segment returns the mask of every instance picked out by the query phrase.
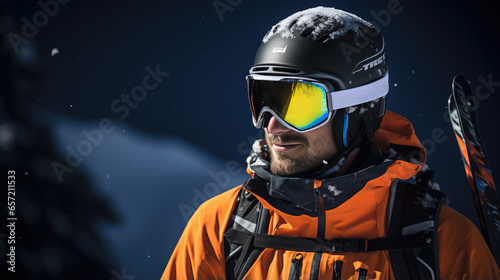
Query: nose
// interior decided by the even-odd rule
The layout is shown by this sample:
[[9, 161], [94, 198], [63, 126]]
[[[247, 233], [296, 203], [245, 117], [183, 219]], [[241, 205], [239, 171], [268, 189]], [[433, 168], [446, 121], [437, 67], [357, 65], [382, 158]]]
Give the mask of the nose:
[[267, 128], [268, 133], [275, 135], [280, 135], [284, 133], [288, 132], [291, 130], [286, 127], [279, 121], [273, 116], [269, 119], [269, 120]]

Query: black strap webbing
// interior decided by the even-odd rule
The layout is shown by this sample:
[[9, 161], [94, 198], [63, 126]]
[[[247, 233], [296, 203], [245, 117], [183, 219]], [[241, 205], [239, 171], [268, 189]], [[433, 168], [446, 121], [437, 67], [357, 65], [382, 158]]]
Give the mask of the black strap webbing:
[[[434, 226], [438, 224], [439, 212], [443, 203], [446, 201], [444, 194], [429, 187], [419, 185], [415, 185], [404, 181], [399, 181], [396, 186], [392, 210], [388, 231], [389, 238], [403, 235], [402, 229], [415, 225], [433, 221]], [[427, 229], [429, 238], [433, 240], [433, 246], [427, 248], [423, 248], [408, 250], [390, 251], [389, 254], [394, 275], [398, 279], [418, 280], [427, 279], [439, 279], [438, 239], [437, 235], [437, 231], [434, 227]], [[432, 177], [426, 178], [420, 178], [418, 173], [416, 180], [425, 182], [432, 181]]]
[[308, 252], [365, 252], [385, 250], [403, 250], [432, 247], [433, 243], [432, 234], [417, 234], [405, 236], [392, 237], [373, 239], [339, 239], [325, 240], [309, 238], [303, 238], [288, 236], [283, 236], [251, 233], [246, 231], [242, 231], [234, 229], [229, 229], [225, 235], [229, 242], [242, 245], [243, 244], [253, 243], [253, 247], [258, 248], [267, 248], [289, 250]]

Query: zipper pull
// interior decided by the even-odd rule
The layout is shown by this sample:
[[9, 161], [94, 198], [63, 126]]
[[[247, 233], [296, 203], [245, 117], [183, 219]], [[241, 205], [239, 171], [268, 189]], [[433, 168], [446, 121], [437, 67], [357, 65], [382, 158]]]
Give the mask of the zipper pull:
[[365, 264], [359, 261], [355, 261], [353, 264], [355, 269], [355, 275], [348, 279], [367, 280], [380, 280], [381, 278], [381, 274], [379, 271], [375, 271], [371, 269]]
[[343, 263], [343, 261], [339, 260], [335, 260], [333, 269], [334, 269], [332, 280], [340, 280], [341, 278]]
[[359, 272], [358, 280], [367, 280], [367, 276], [368, 272], [367, 269], [361, 268], [360, 267]]
[[291, 265], [289, 275], [289, 280], [300, 280], [301, 272], [302, 268], [302, 264], [303, 256], [301, 253], [295, 253], [293, 258], [291, 261]]

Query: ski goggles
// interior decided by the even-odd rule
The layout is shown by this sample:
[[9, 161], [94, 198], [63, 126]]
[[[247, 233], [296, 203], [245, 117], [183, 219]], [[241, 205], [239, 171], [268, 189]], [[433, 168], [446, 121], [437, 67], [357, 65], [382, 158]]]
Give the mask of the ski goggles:
[[266, 112], [270, 113], [286, 127], [298, 132], [306, 132], [320, 127], [329, 121], [333, 116], [337, 109], [358, 105], [378, 98], [387, 95], [389, 88], [388, 79], [388, 75], [371, 83], [359, 87], [336, 91], [331, 91], [327, 85], [317, 80], [301, 77], [260, 75], [254, 74], [247, 76], [247, 83], [249, 99], [253, 117], [253, 122], [256, 128], [262, 128]]

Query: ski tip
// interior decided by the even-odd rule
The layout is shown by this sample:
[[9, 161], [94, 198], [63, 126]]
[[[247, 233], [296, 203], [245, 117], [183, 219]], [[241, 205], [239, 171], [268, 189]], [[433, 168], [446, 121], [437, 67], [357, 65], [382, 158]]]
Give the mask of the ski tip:
[[460, 75], [455, 75], [455, 77], [453, 79], [453, 84], [455, 84], [455, 83], [464, 85], [467, 84], [467, 85], [471, 83], [464, 77], [465, 76], [458, 74]]
[[450, 94], [449, 98], [448, 99], [448, 109], [449, 113], [451, 112], [452, 108], [453, 106], [454, 108], [453, 94], [454, 93]]
[[460, 91], [470, 91], [470, 83], [464, 76], [460, 75], [456, 75], [453, 79], [452, 84], [452, 92], [454, 92], [458, 89]]

